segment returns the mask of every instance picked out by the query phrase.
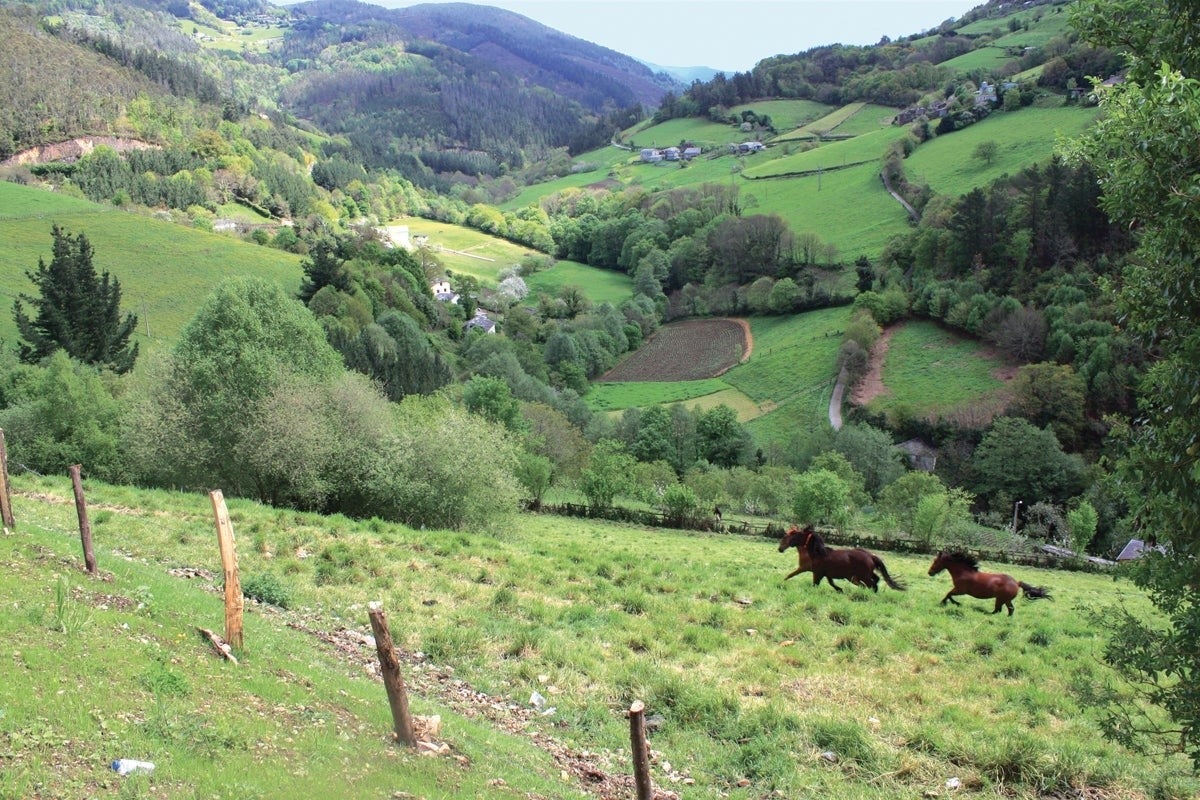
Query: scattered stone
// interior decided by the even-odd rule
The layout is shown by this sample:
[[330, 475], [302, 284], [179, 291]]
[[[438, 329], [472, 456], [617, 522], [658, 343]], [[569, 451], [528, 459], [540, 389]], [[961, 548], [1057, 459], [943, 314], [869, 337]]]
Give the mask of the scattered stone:
[[821, 758], [831, 763], [837, 763], [838, 759], [837, 754], [831, 751], [826, 751], [821, 754]]

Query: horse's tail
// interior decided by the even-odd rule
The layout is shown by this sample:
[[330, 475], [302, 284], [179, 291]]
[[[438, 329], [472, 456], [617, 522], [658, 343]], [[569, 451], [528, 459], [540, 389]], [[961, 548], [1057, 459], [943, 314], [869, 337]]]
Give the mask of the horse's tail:
[[1022, 582], [1018, 581], [1018, 585], [1024, 591], [1024, 597], [1031, 600], [1042, 599], [1053, 599], [1049, 591], [1046, 587], [1041, 587], [1035, 586]]
[[872, 554], [872, 558], [875, 566], [881, 573], [887, 585], [894, 589], [901, 591], [905, 591], [907, 587], [903, 582], [898, 579], [893, 579], [888, 572], [884, 563], [878, 556]]

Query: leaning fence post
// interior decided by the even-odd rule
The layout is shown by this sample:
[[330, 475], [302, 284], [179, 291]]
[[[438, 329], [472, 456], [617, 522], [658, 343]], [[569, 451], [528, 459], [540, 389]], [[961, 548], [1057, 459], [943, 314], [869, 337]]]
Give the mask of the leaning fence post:
[[225, 592], [225, 639], [232, 648], [241, 649], [243, 645], [243, 600], [240, 584], [233, 528], [221, 490], [214, 490], [209, 493], [215, 516], [218, 541], [224, 576]]
[[391, 635], [381, 602], [373, 601], [368, 604], [368, 612], [374, 636], [383, 679], [392, 713], [396, 737], [407, 746], [416, 748], [417, 744], [409, 711], [406, 689]]
[[628, 714], [630, 725], [632, 753], [637, 800], [653, 800], [653, 789], [650, 775], [649, 760], [649, 749], [646, 737], [644, 723], [644, 703], [640, 700], [635, 700], [630, 707]]
[[90, 524], [88, 518], [85, 498], [81, 481], [81, 465], [77, 464], [68, 467], [72, 483], [86, 570], [93, 575], [97, 575], [97, 565], [93, 547]]
[[11, 530], [15, 528], [15, 522], [11, 502], [11, 492], [8, 473], [6, 444], [3, 430], [0, 428], [0, 520], [5, 528]]

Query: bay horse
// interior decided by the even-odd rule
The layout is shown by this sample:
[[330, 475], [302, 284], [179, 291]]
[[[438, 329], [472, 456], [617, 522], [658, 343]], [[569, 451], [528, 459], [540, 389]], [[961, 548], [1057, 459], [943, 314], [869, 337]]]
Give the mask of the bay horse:
[[855, 584], [878, 592], [879, 576], [874, 573], [878, 570], [889, 587], [903, 592], [906, 588], [904, 584], [890, 576], [883, 561], [871, 552], [861, 548], [849, 549], [827, 548], [823, 539], [810, 524], [802, 530], [795, 526], [789, 529], [780, 540], [778, 551], [783, 552], [795, 545], [799, 555], [799, 566], [785, 577], [785, 581], [803, 572], [812, 572], [814, 587], [823, 579], [839, 593], [844, 590], [834, 583], [834, 578], [847, 579]]
[[959, 606], [958, 601], [954, 600], [954, 595], [967, 595], [980, 599], [996, 599], [993, 614], [998, 613], [1002, 607], [1007, 607], [1008, 615], [1012, 616], [1014, 612], [1012, 601], [1021, 590], [1027, 599], [1053, 599], [1046, 588], [1034, 586], [1017, 580], [1007, 574], [980, 572], [975, 557], [963, 552], [942, 550], [931, 564], [928, 575], [933, 576], [945, 569], [951, 574], [953, 586], [940, 603], [944, 605], [947, 601]]

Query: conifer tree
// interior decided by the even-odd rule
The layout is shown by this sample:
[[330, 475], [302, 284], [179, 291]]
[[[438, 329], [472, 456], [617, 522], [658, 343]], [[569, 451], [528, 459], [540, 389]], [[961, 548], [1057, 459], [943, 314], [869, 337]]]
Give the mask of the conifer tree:
[[[83, 232], [73, 237], [56, 225], [52, 229], [53, 240], [52, 259], [48, 265], [39, 257], [37, 271], [25, 273], [38, 289], [39, 297], [22, 293], [14, 303], [14, 317], [20, 338], [19, 357], [24, 363], [37, 363], [60, 348], [72, 358], [83, 363], [108, 367], [120, 375], [132, 369], [138, 354], [138, 344], [129, 345], [129, 339], [137, 324], [137, 317], [130, 313], [122, 318], [120, 309], [121, 291], [119, 281], [106, 271], [98, 275], [93, 265], [93, 249]], [[37, 312], [31, 317], [26, 311], [26, 304]]]

